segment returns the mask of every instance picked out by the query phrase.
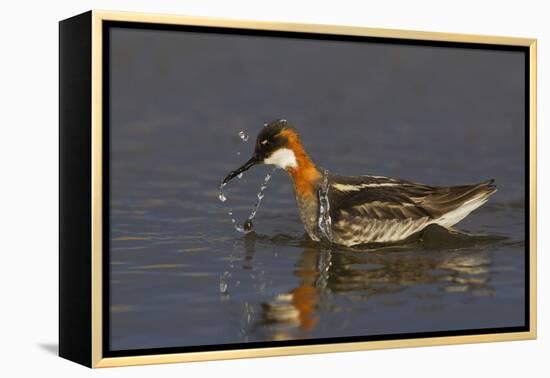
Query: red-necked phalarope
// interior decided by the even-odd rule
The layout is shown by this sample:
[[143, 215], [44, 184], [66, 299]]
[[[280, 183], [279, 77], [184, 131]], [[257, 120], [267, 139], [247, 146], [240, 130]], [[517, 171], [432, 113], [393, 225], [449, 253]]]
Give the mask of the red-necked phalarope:
[[257, 164], [272, 164], [284, 169], [292, 180], [300, 216], [305, 229], [310, 238], [315, 241], [323, 240], [347, 246], [369, 243], [384, 243], [401, 241], [433, 224], [449, 228], [463, 219], [474, 210], [484, 204], [496, 190], [493, 179], [476, 184], [447, 187], [431, 186], [388, 177], [368, 175], [358, 176], [344, 176], [332, 174], [317, 167], [306, 152], [296, 130], [289, 125], [286, 120], [279, 120], [267, 124], [258, 135], [252, 158], [242, 166], [225, 177], [223, 184]]

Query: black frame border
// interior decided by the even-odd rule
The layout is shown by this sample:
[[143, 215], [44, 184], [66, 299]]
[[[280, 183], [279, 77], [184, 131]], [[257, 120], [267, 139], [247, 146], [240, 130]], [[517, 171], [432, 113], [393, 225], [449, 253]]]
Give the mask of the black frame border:
[[90, 262], [92, 255], [91, 247], [92, 237], [91, 233], [92, 205], [91, 180], [92, 148], [91, 132], [92, 70], [92, 13], [90, 11], [59, 22], [59, 221], [59, 335], [59, 356], [86, 366], [92, 366], [92, 305], [91, 301], [92, 279]]

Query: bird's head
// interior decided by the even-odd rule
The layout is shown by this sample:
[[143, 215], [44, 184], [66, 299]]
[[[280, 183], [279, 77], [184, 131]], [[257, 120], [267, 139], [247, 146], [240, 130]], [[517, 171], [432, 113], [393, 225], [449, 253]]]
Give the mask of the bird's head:
[[282, 119], [267, 124], [261, 130], [256, 140], [254, 152], [252, 156], [246, 163], [236, 170], [229, 173], [221, 183], [225, 184], [233, 178], [243, 172], [258, 164], [270, 164], [286, 170], [298, 168], [298, 158], [297, 156], [298, 150], [302, 151], [301, 145], [296, 130], [290, 126], [286, 120]]

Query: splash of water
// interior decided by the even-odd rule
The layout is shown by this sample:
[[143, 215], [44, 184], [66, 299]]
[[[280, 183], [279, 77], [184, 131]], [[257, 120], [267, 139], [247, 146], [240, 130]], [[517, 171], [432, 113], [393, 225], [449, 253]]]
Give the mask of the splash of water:
[[231, 211], [229, 211], [228, 213], [229, 217], [230, 215], [231, 221], [234, 227], [238, 232], [245, 233], [245, 234], [249, 232], [251, 230], [247, 230], [247, 225], [246, 221], [242, 226], [233, 216], [233, 212]]
[[[251, 212], [242, 226], [233, 216], [233, 213], [231, 209], [229, 210], [228, 214], [235, 229], [239, 232], [246, 234], [252, 231], [253, 227], [253, 220], [257, 214], [262, 201], [265, 196], [265, 191], [268, 187], [268, 183], [272, 177], [277, 167], [274, 167], [272, 171], [266, 175], [260, 187], [260, 190], [257, 194], [257, 199], [255, 205], [251, 211]], [[219, 198], [221, 202], [225, 202], [227, 199], [223, 192], [223, 188], [228, 184], [221, 183], [219, 190]]]
[[[229, 211], [228, 214], [235, 229], [239, 232], [247, 234], [252, 231], [253, 227], [253, 221], [258, 211], [262, 201], [265, 195], [264, 193], [267, 188], [269, 181], [277, 168], [278, 167], [274, 167], [272, 171], [266, 175], [263, 182], [260, 187], [260, 190], [257, 194], [257, 199], [256, 203], [246, 221], [241, 225], [233, 216], [232, 210]], [[223, 191], [227, 183], [221, 182], [219, 189], [219, 193], [218, 197], [221, 202], [225, 202], [227, 199]], [[241, 141], [246, 142], [249, 140], [249, 135], [245, 131], [241, 130], [238, 134]], [[243, 173], [236, 176], [239, 180], [243, 177]], [[240, 152], [237, 152], [237, 155], [240, 155]]]
[[219, 193], [218, 197], [221, 202], [225, 202], [227, 199], [223, 192], [223, 188], [228, 184], [226, 183], [222, 183], [219, 188]]
[[270, 173], [266, 174], [266, 175], [263, 182], [260, 187], [260, 191], [257, 194], [257, 201], [251, 213], [248, 218], [249, 221], [252, 221], [256, 215], [258, 210], [265, 195], [265, 193], [264, 193], [268, 186], [268, 183], [277, 169], [279, 168], [275, 167], [274, 167]]
[[247, 302], [244, 302], [241, 311], [241, 317], [240, 321], [241, 325], [241, 332], [243, 337], [245, 341], [248, 341], [248, 335], [252, 327], [254, 322], [255, 314], [254, 307]]
[[266, 175], [263, 182], [260, 187], [260, 191], [257, 194], [257, 198], [256, 203], [243, 225], [241, 225], [232, 217], [232, 222], [236, 230], [242, 233], [246, 234], [252, 231], [253, 227], [253, 220], [257, 214], [262, 201], [265, 196], [265, 191], [268, 187], [268, 183], [272, 177], [277, 167], [275, 167], [271, 172]]
[[330, 269], [332, 265], [332, 253], [331, 249], [321, 248], [318, 261], [317, 262], [317, 270], [319, 273], [317, 280], [315, 282], [315, 287], [321, 291], [319, 292], [325, 293], [328, 286], [329, 276]]
[[231, 274], [229, 271], [225, 271], [223, 275], [221, 277], [220, 275], [219, 288], [221, 294], [227, 294], [228, 292], [229, 285], [228, 284], [228, 280], [231, 276]]
[[240, 139], [244, 142], [247, 142], [249, 138], [249, 135], [244, 131], [239, 131], [238, 136], [239, 134]]
[[323, 180], [318, 192], [319, 206], [319, 210], [318, 225], [320, 233], [321, 238], [325, 241], [332, 242], [333, 240], [332, 227], [330, 213], [330, 205], [328, 197], [329, 189], [328, 175], [328, 171], [325, 170], [323, 173]]
[[[227, 199], [223, 192], [223, 188], [228, 184], [226, 183], [222, 183], [219, 189], [219, 193], [218, 197], [221, 202], [225, 202]], [[238, 132], [238, 135], [242, 142], [247, 142], [249, 139], [249, 135], [243, 130], [242, 130]], [[236, 177], [240, 180], [243, 176], [243, 173], [241, 173]], [[239, 151], [238, 151], [236, 156], [240, 156], [241, 152]]]
[[[249, 139], [249, 135], [243, 130], [240, 130], [238, 134], [242, 142], [246, 143]], [[243, 173], [241, 172], [238, 176], [237, 174], [237, 178], [240, 179], [243, 177]], [[242, 152], [238, 151], [236, 156], [240, 156]]]

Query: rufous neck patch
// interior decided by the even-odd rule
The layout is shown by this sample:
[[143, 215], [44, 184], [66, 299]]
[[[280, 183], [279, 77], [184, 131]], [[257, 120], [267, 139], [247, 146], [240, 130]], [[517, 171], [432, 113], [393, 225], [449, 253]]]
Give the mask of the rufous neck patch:
[[314, 196], [316, 184], [321, 177], [321, 174], [305, 150], [296, 132], [291, 129], [284, 129], [281, 133], [287, 140], [287, 148], [293, 151], [296, 159], [297, 165], [296, 167], [288, 167], [286, 170], [292, 178], [296, 192], [298, 196]]

